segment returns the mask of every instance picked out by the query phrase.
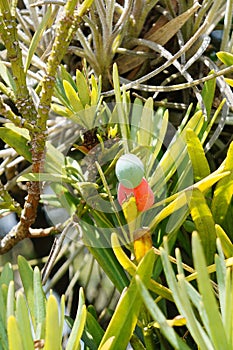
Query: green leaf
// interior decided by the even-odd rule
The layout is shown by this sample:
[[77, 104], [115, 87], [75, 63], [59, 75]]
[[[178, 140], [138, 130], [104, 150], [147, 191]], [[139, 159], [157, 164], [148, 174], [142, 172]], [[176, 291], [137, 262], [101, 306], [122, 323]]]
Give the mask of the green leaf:
[[59, 343], [62, 344], [63, 331], [65, 316], [65, 296], [63, 295], [61, 296], [60, 305], [60, 312], [59, 323], [60, 323], [58, 336], [59, 340]]
[[68, 81], [64, 80], [63, 83], [64, 89], [67, 97], [69, 101], [70, 106], [74, 113], [78, 113], [80, 111], [84, 109], [84, 106], [83, 106], [81, 101], [77, 94], [77, 93], [70, 83]]
[[192, 250], [195, 268], [197, 272], [197, 279], [199, 291], [201, 295], [204, 308], [207, 316], [208, 322], [207, 328], [210, 337], [216, 350], [222, 350], [222, 346], [224, 343], [224, 349], [228, 350], [232, 349], [229, 345], [227, 338], [219, 312], [219, 308], [215, 298], [214, 292], [212, 288], [207, 269], [202, 245], [197, 233], [194, 233], [192, 237]]
[[[209, 79], [211, 80], [205, 82], [203, 87], [201, 95], [202, 95], [203, 101], [206, 108], [207, 116], [209, 120], [211, 112], [214, 97], [215, 93], [216, 83], [216, 78], [213, 79]], [[210, 70], [209, 75], [214, 73], [215, 72], [211, 71]]]
[[178, 278], [179, 276], [178, 282], [177, 280], [170, 262], [169, 257], [168, 249], [166, 239], [164, 245], [166, 249], [161, 248], [161, 256], [164, 270], [169, 288], [171, 289], [175, 303], [181, 315], [186, 318], [187, 324], [188, 329], [194, 340], [199, 348], [203, 350], [214, 350], [208, 337], [205, 331], [199, 321], [196, 317], [196, 311], [193, 310], [193, 300], [190, 300], [185, 280], [185, 276], [179, 272]]
[[152, 132], [153, 128], [153, 121], [154, 115], [153, 102], [154, 104], [153, 98], [149, 97], [146, 101], [143, 108], [140, 120], [140, 127], [137, 132], [138, 142], [141, 145], [147, 147], [147, 146], [151, 146], [151, 139], [153, 136]]
[[51, 17], [52, 11], [52, 5], [48, 6], [46, 13], [44, 14], [40, 23], [35, 33], [34, 34], [29, 47], [25, 65], [25, 73], [26, 73], [31, 63], [32, 58], [37, 48], [43, 34]]
[[98, 88], [97, 80], [93, 74], [91, 76], [91, 88], [92, 86], [90, 96], [91, 102], [91, 106], [96, 106], [98, 102], [100, 93], [98, 92], [100, 92]]
[[150, 225], [151, 230], [153, 231], [154, 228], [163, 220], [174, 213], [176, 211], [185, 206], [187, 206], [188, 202], [189, 199], [188, 199], [192, 191], [191, 190], [189, 191], [183, 192], [176, 196], [176, 198], [169, 204], [164, 208], [151, 220]]
[[[193, 116], [181, 132], [181, 133], [177, 132], [173, 138], [171, 142], [155, 170], [153, 176], [150, 181], [150, 185], [156, 189], [158, 192], [162, 186], [164, 186], [174, 173], [177, 170], [180, 177], [179, 168], [182, 163], [187, 155], [186, 143], [184, 142], [187, 128], [193, 129], [196, 133], [198, 135], [202, 127], [204, 122], [204, 118], [202, 112], [198, 110]], [[185, 171], [188, 170], [186, 165]]]
[[[99, 350], [106, 349], [106, 343], [110, 342], [108, 349], [111, 350], [119, 350], [119, 343], [122, 349], [126, 349], [128, 342], [129, 342], [137, 322], [138, 317], [142, 303], [139, 298], [139, 292], [137, 286], [135, 277], [133, 277], [129, 287], [124, 290], [119, 301], [117, 305], [114, 313], [105, 333], [100, 343]], [[150, 249], [141, 261], [138, 266], [136, 273], [140, 278], [146, 286], [148, 286], [151, 276], [154, 264], [155, 256], [154, 252]]]
[[3, 350], [9, 350], [8, 345], [7, 335], [6, 326], [3, 320], [1, 315], [0, 318], [0, 343], [1, 347], [0, 349]]
[[87, 315], [83, 290], [84, 289], [80, 288], [79, 295], [79, 301], [78, 308], [75, 320], [73, 325], [72, 330], [70, 335], [66, 346], [66, 350], [78, 350], [80, 345], [80, 340], [83, 332], [86, 319], [86, 313]]
[[225, 65], [229, 66], [232, 66], [233, 64], [233, 54], [232, 54], [228, 52], [225, 52], [221, 51], [217, 53], [216, 54], [220, 61], [221, 60]]
[[192, 163], [192, 166], [194, 178], [195, 182], [196, 182], [209, 175], [210, 174], [210, 170], [208, 162], [205, 156], [205, 153], [201, 143], [198, 137], [195, 132], [191, 129], [187, 129], [186, 132], [186, 137], [187, 147], [190, 159]]
[[155, 302], [144, 285], [141, 280], [137, 275], [136, 277], [136, 281], [140, 292], [140, 296], [142, 297], [144, 303], [154, 320], [159, 324], [161, 332], [170, 343], [173, 347], [174, 349], [181, 350], [186, 350], [190, 349], [185, 343], [176, 333], [173, 328], [169, 325], [165, 316]]
[[12, 266], [10, 263], [6, 263], [3, 268], [2, 272], [1, 273], [0, 281], [0, 285], [4, 284], [8, 286], [9, 286], [10, 282], [14, 280], [14, 275], [13, 271]]
[[223, 222], [225, 218], [228, 209], [231, 202], [233, 190], [233, 142], [232, 142], [229, 147], [223, 171], [230, 171], [230, 174], [219, 181], [215, 189], [211, 207], [215, 222], [221, 225]]
[[8, 319], [7, 329], [8, 333], [9, 350], [25, 350], [23, 346], [22, 340], [19, 329], [16, 319], [12, 314]]
[[25, 298], [22, 292], [17, 293], [16, 310], [16, 318], [19, 329], [21, 335], [23, 335], [22, 340], [22, 344], [23, 342], [24, 349], [30, 350], [34, 350], [34, 342], [32, 337], [31, 326], [28, 309], [25, 299]]
[[197, 189], [193, 189], [191, 196], [188, 203], [190, 208], [191, 215], [197, 230], [200, 236], [205, 254], [206, 259], [208, 264], [213, 263], [216, 244], [215, 245], [216, 240], [216, 236], [215, 225], [211, 212], [206, 202], [203, 194]]
[[15, 82], [11, 73], [10, 72], [10, 71], [2, 61], [0, 61], [0, 75], [1, 77], [4, 81], [8, 87], [10, 87], [14, 92], [16, 89]]
[[10, 129], [6, 127], [1, 127], [0, 130], [0, 138], [7, 144], [11, 147], [20, 155], [30, 162], [32, 161], [31, 156], [30, 147], [28, 143], [28, 139], [23, 136], [22, 135], [22, 134], [16, 131]]
[[233, 255], [233, 245], [230, 239], [223, 229], [217, 224], [215, 225], [217, 237], [220, 239], [221, 245], [224, 253], [227, 258], [231, 258]]
[[137, 135], [140, 125], [142, 110], [143, 106], [142, 101], [138, 98], [137, 97], [134, 101], [132, 109], [132, 116], [130, 125], [131, 125], [130, 133], [130, 137], [132, 141], [136, 144], [137, 144]]
[[90, 103], [90, 93], [88, 84], [86, 79], [80, 70], [77, 69], [76, 72], [76, 82], [78, 93], [78, 95], [83, 106], [89, 105]]
[[82, 335], [82, 339], [84, 342], [86, 346], [93, 350], [97, 350], [102, 338], [104, 334], [104, 331], [99, 324], [94, 316], [89, 312], [87, 312], [86, 324]]
[[69, 178], [65, 176], [61, 176], [60, 174], [42, 173], [28, 173], [18, 177], [17, 182], [28, 181], [40, 181], [44, 182], [44, 181], [48, 182], [67, 183], [72, 183], [72, 182]]
[[34, 300], [34, 307], [35, 321], [37, 329], [39, 332], [38, 336], [42, 338], [44, 337], [44, 330], [46, 313], [46, 309], [45, 304], [46, 300], [41, 281], [41, 276], [39, 268], [36, 266], [33, 273], [33, 280]]
[[113, 251], [110, 247], [111, 243], [106, 240], [105, 235], [100, 235], [98, 231], [96, 231], [94, 227], [83, 222], [82, 223], [83, 227], [82, 228], [83, 240], [85, 245], [94, 257], [110, 279], [118, 290], [121, 292], [129, 283], [128, 279], [122, 267], [118, 261]]
[[7, 315], [7, 319], [10, 316], [15, 314], [15, 296], [14, 281], [11, 281], [9, 284], [7, 296], [7, 311], [6, 309]]
[[47, 301], [46, 310], [46, 315], [45, 336], [45, 343], [44, 350], [60, 350], [61, 346], [59, 334], [60, 333], [59, 316], [58, 304], [54, 295], [50, 295]]
[[33, 325], [35, 330], [35, 318], [34, 299], [34, 295], [33, 276], [33, 271], [31, 267], [27, 261], [24, 257], [19, 255], [18, 258], [18, 264], [20, 276], [23, 286], [31, 316]]
[[232, 87], [233, 87], [233, 79], [227, 78], [224, 79], [226, 83]]
[[1, 331], [4, 335], [4, 331], [7, 327], [7, 319], [6, 306], [6, 302], [4, 296], [4, 287], [7, 288], [7, 286], [5, 284], [0, 286], [0, 315]]

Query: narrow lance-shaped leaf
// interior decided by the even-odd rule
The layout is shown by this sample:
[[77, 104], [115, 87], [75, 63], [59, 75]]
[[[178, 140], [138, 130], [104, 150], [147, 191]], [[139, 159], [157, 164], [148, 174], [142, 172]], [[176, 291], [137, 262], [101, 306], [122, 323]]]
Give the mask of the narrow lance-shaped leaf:
[[46, 313], [45, 306], [45, 301], [46, 301], [44, 292], [42, 287], [41, 276], [40, 272], [38, 267], [36, 266], [34, 270], [33, 279], [34, 300], [34, 307], [35, 319], [37, 330], [39, 330], [39, 334], [37, 334], [37, 336], [44, 337], [44, 330]]
[[81, 102], [83, 106], [89, 105], [90, 103], [90, 93], [88, 84], [86, 79], [82, 73], [77, 68], [76, 73], [76, 83], [79, 97]]
[[207, 204], [203, 194], [197, 189], [193, 189], [191, 196], [188, 202], [189, 208], [190, 206], [190, 211], [191, 215], [201, 239], [206, 258], [207, 264], [213, 263], [215, 250], [216, 250], [215, 245], [216, 237], [215, 224], [210, 210]]
[[214, 192], [214, 194], [211, 207], [213, 215], [215, 219], [215, 222], [221, 225], [223, 222], [229, 206], [231, 202], [233, 190], [233, 141], [230, 145], [228, 150], [224, 168], [223, 172], [224, 171], [230, 171], [229, 175], [225, 177], [218, 182]]
[[28, 143], [28, 139], [23, 136], [23, 135], [5, 127], [1, 127], [0, 130], [0, 137], [4, 142], [10, 146], [20, 155], [30, 162], [31, 162], [31, 156], [30, 147]]
[[70, 106], [73, 112], [78, 112], [84, 109], [84, 107], [81, 102], [79, 97], [78, 97], [77, 93], [70, 83], [68, 81], [64, 80], [63, 83], [64, 89], [66, 94], [69, 101]]
[[[210, 118], [211, 108], [212, 110], [213, 101], [215, 93], [216, 83], [216, 78], [214, 79], [210, 79], [210, 80], [205, 82], [204, 86], [201, 93], [206, 110], [208, 119]], [[210, 71], [209, 75], [213, 73], [214, 73], [214, 71]]]
[[84, 327], [86, 320], [86, 314], [87, 314], [84, 297], [83, 289], [80, 288], [79, 297], [79, 303], [77, 312], [75, 320], [72, 329], [66, 348], [66, 350], [78, 350], [80, 345], [80, 341], [84, 328]]
[[179, 311], [186, 319], [188, 330], [189, 328], [190, 333], [198, 346], [204, 350], [214, 350], [208, 337], [202, 325], [199, 321], [196, 316], [196, 310], [193, 310], [193, 301], [191, 301], [186, 287], [184, 283], [185, 276], [180, 272], [176, 279], [173, 269], [169, 260], [167, 240], [165, 238], [164, 243], [165, 249], [161, 248], [161, 256], [164, 270], [166, 277], [167, 283], [173, 294], [174, 300]]
[[226, 233], [222, 228], [222, 227], [217, 224], [215, 225], [217, 237], [219, 238], [221, 243], [222, 249], [226, 257], [227, 258], [231, 258], [233, 255], [233, 245], [230, 239]]
[[186, 134], [187, 149], [189, 154], [190, 159], [192, 164], [193, 174], [195, 182], [196, 182], [209, 175], [210, 174], [210, 170], [208, 162], [205, 156], [204, 150], [200, 141], [198, 137], [194, 131], [190, 129], [187, 129]]
[[44, 350], [60, 350], [61, 346], [59, 334], [60, 333], [59, 316], [58, 304], [56, 299], [54, 295], [50, 295], [47, 301], [46, 310], [46, 314], [45, 335], [45, 343]]
[[145, 103], [142, 112], [140, 120], [140, 127], [138, 130], [138, 143], [143, 146], [147, 147], [151, 145], [152, 132], [153, 118], [154, 113], [153, 106], [153, 100], [152, 98], [148, 98]]
[[2, 272], [1, 273], [0, 281], [0, 285], [4, 284], [8, 286], [9, 286], [9, 283], [14, 280], [14, 276], [12, 266], [10, 263], [6, 263], [3, 268]]
[[26, 73], [31, 63], [32, 58], [35, 51], [38, 46], [39, 42], [40, 41], [44, 31], [51, 17], [52, 10], [52, 6], [48, 6], [47, 10], [44, 16], [43, 17], [41, 22], [34, 35], [30, 44], [26, 61], [25, 66], [25, 71]]
[[233, 55], [232, 53], [220, 51], [221, 52], [219, 52], [216, 54], [219, 59], [226, 65], [228, 66], [232, 66], [233, 64]]
[[[119, 350], [119, 343], [122, 349], [126, 349], [128, 343], [136, 325], [138, 317], [140, 311], [141, 303], [139, 299], [139, 294], [136, 283], [135, 276], [131, 282], [129, 287], [123, 292], [113, 315], [111, 320], [99, 346], [99, 350], [106, 349], [106, 343], [110, 342], [108, 349], [111, 350]], [[152, 273], [155, 257], [154, 253], [151, 249], [141, 261], [137, 269], [136, 275], [137, 273], [143, 281], [147, 287]]]
[[223, 325], [223, 323], [219, 313], [219, 308], [214, 294], [206, 267], [206, 263], [201, 242], [196, 232], [193, 233], [192, 240], [192, 250], [194, 261], [194, 265], [197, 272], [197, 278], [199, 291], [202, 296], [202, 300], [203, 304], [208, 320], [208, 329], [210, 333], [209, 336], [211, 337], [215, 350], [221, 350], [224, 343], [224, 349], [227, 350], [233, 349], [229, 345]]
[[[8, 330], [8, 334], [9, 350], [24, 350], [23, 343], [22, 345], [22, 340], [20, 332], [18, 326], [15, 316], [11, 315], [8, 319], [7, 330]], [[30, 350], [32, 349], [27, 349]]]
[[[134, 276], [137, 267], [129, 258], [122, 248], [120, 244], [116, 234], [114, 232], [111, 237], [111, 241], [113, 249], [113, 250], [117, 258], [120, 263], [128, 273], [132, 276]], [[152, 291], [158, 295], [159, 295], [171, 301], [173, 301], [172, 294], [170, 290], [165, 286], [152, 279], [150, 279], [149, 288]]]
[[24, 295], [20, 292], [17, 296], [16, 307], [16, 317], [18, 325], [21, 335], [23, 335], [22, 340], [22, 344], [23, 342], [24, 349], [30, 350], [34, 350], [34, 343], [32, 335], [32, 330], [30, 322], [30, 316]]
[[11, 281], [9, 284], [8, 288], [7, 297], [7, 319], [10, 315], [14, 315], [15, 313], [15, 294], [14, 281]]
[[139, 289], [140, 293], [145, 305], [153, 318], [158, 324], [163, 334], [168, 340], [173, 347], [175, 349], [184, 350], [188, 350], [189, 348], [181, 338], [177, 335], [175, 331], [169, 324], [165, 316], [157, 305], [154, 301], [153, 299], [138, 276], [136, 276], [137, 285]]
[[33, 324], [35, 327], [35, 318], [34, 299], [34, 295], [33, 276], [33, 271], [31, 267], [27, 261], [24, 257], [19, 255], [18, 258], [18, 263], [19, 271], [23, 286], [26, 297], [27, 302], [30, 312]]

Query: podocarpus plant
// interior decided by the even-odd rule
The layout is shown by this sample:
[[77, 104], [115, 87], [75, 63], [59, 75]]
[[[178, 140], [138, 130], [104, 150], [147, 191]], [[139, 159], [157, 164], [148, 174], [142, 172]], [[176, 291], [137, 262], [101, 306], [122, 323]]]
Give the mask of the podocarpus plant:
[[[85, 282], [87, 286], [85, 292], [96, 291], [95, 278], [89, 278], [96, 264], [90, 259], [86, 249], [79, 249], [79, 237], [122, 295], [105, 333], [93, 317], [86, 318], [84, 305], [77, 338], [79, 341], [85, 319], [87, 331], [82, 334], [86, 349], [118, 349], [120, 343], [125, 349], [129, 341], [135, 349], [169, 348], [166, 339], [177, 349], [192, 347], [196, 344], [202, 346], [206, 341], [210, 348], [222, 348], [219, 339], [224, 339], [224, 346], [231, 348], [232, 338], [226, 334], [232, 326], [232, 320], [224, 305], [231, 299], [231, 280], [232, 252], [231, 233], [226, 224], [227, 209], [231, 208], [232, 144], [225, 160], [217, 170], [211, 172], [203, 147], [208, 150], [217, 138], [224, 124], [232, 95], [221, 75], [230, 71], [232, 66], [219, 70], [208, 58], [204, 61], [210, 69], [214, 67], [216, 72], [197, 80], [187, 71], [194, 62], [192, 58], [185, 60], [184, 53], [207, 29], [207, 35], [224, 13], [226, 2], [207, 1], [201, 9], [196, 3], [188, 10], [186, 2], [180, 1], [185, 26], [182, 37], [175, 26], [181, 18], [168, 18], [172, 29], [170, 35], [177, 34], [178, 39], [185, 39], [186, 44], [174, 53], [146, 39], [132, 41], [133, 45], [143, 45], [162, 55], [166, 61], [149, 74], [122, 87], [115, 64], [112, 77], [114, 89], [101, 95], [101, 81], [88, 73], [91, 67], [99, 74], [87, 54], [91, 42], [83, 38], [84, 32], [78, 31], [83, 51], [77, 49], [88, 62], [83, 71], [77, 70], [75, 78], [61, 65], [55, 82], [55, 74], [75, 29], [72, 24], [79, 26], [80, 16], [90, 3], [86, 0], [68, 22], [64, 16], [54, 38], [54, 43], [43, 80], [30, 90], [34, 99], [30, 98], [27, 75], [37, 80], [41, 73], [40, 68], [36, 76], [29, 70], [30, 62], [38, 62], [32, 53], [41, 54], [35, 48], [39, 42], [38, 37], [49, 24], [49, 9], [27, 52], [21, 44], [22, 53], [28, 53], [24, 70], [20, 52], [15, 24], [11, 21], [15, 13], [14, 7], [5, 2], [1, 2], [3, 40], [11, 61], [11, 70], [2, 68], [5, 83], [0, 85], [2, 91], [15, 102], [19, 102], [20, 117], [9, 109], [3, 100], [1, 106], [1, 112], [9, 121], [1, 131], [1, 138], [33, 165], [28, 174], [21, 176], [18, 181], [30, 181], [29, 194], [23, 211], [2, 185], [1, 194], [1, 212], [12, 211], [20, 215], [20, 222], [1, 243], [3, 253], [14, 243], [26, 236], [41, 236], [63, 231], [57, 242], [61, 244], [71, 225], [78, 228], [71, 240], [66, 240], [60, 255], [69, 258], [47, 285], [48, 290], [56, 279], [69, 269], [71, 279], [66, 293], [69, 298], [75, 282], [79, 279], [86, 260], [91, 262]], [[145, 212], [139, 211], [133, 196], [126, 197], [120, 212], [115, 200], [117, 196], [115, 170], [116, 161], [124, 152], [136, 155], [143, 161], [146, 171], [145, 176], [155, 195], [155, 204]], [[150, 90], [155, 93], [194, 87], [195, 106], [177, 105], [188, 109], [177, 131], [168, 122], [170, 104], [165, 101], [161, 102], [162, 107], [155, 109], [153, 98], [132, 98], [127, 90], [131, 87]], [[54, 204], [66, 209], [68, 216], [65, 222], [58, 221], [61, 225], [44, 229], [32, 229], [28, 227], [34, 220], [41, 181], [49, 182], [55, 193], [42, 195], [45, 207]], [[72, 125], [72, 132], [78, 128], [77, 138], [72, 141], [68, 157], [48, 142], [45, 147], [46, 134], [45, 127], [52, 119], [48, 119], [50, 104], [54, 112], [67, 119], [56, 119], [49, 131], [53, 142], [53, 132], [60, 135]], [[112, 24], [113, 14], [120, 18], [120, 25], [125, 17], [118, 15], [122, 8], [113, 1], [107, 3], [96, 1], [89, 14], [93, 17], [98, 12], [103, 23]], [[116, 34], [124, 35], [123, 25], [109, 36], [103, 56], [107, 61], [108, 74], [112, 72], [110, 65], [117, 50], [122, 55], [122, 49], [115, 49], [119, 43], [127, 43], [127, 38], [118, 40]], [[48, 332], [39, 331], [36, 345], [49, 348], [51, 323], [55, 322], [61, 335], [54, 298], [50, 298], [48, 309]], [[172, 65], [177, 69], [178, 73], [170, 78], [181, 78], [188, 81], [168, 86], [169, 80], [164, 77], [160, 86], [137, 85], [154, 76]], [[201, 273], [199, 260], [204, 272], [206, 263], [211, 265], [206, 271], [221, 270], [216, 281], [220, 287], [219, 301], [223, 312], [219, 315], [209, 284], [214, 284], [205, 273]], [[8, 289], [10, 310], [8, 337], [9, 343], [21, 337], [17, 321], [14, 317], [12, 282]], [[221, 101], [213, 116], [212, 111], [216, 81], [222, 92]], [[193, 47], [196, 60], [201, 57], [208, 41], [205, 37], [199, 48]], [[48, 278], [50, 269], [56, 256], [51, 255], [44, 271], [44, 280]], [[217, 235], [221, 241], [222, 249], [218, 241], [219, 264], [213, 265]], [[211, 320], [210, 310], [212, 306], [220, 325], [217, 331]], [[65, 10], [66, 15], [72, 14], [76, 3], [68, 0]], [[173, 257], [173, 247], [182, 247], [183, 265], [179, 256]], [[83, 17], [97, 39], [99, 34], [89, 18]], [[42, 304], [35, 311], [40, 320], [45, 320], [44, 308]], [[169, 260], [178, 266], [178, 279], [176, 280], [170, 267]], [[220, 53], [224, 63], [232, 65], [231, 54]], [[188, 279], [199, 281], [199, 286], [186, 282], [182, 268], [187, 269]], [[192, 248], [190, 238], [192, 230], [197, 230], [201, 241], [201, 249], [195, 233]], [[221, 121], [215, 133], [211, 136], [211, 128], [220, 115]], [[39, 287], [39, 297], [43, 300], [37, 267], [35, 280]], [[196, 31], [193, 37], [187, 29], [189, 23], [194, 24]], [[126, 26], [130, 40], [137, 35], [132, 28]], [[199, 302], [206, 294], [211, 302], [205, 299], [204, 309], [199, 306]], [[75, 159], [75, 149], [84, 153], [84, 159], [80, 162], [80, 152]], [[188, 329], [191, 334], [185, 344], [183, 337]], [[195, 86], [206, 81], [202, 91], [198, 91]], [[114, 94], [114, 104], [108, 104], [108, 97]], [[103, 16], [105, 9], [111, 11], [111, 17]], [[168, 2], [169, 12], [174, 14], [174, 7]], [[180, 326], [179, 335], [174, 332], [173, 326]], [[145, 19], [146, 7], [141, 18], [141, 26]], [[223, 223], [226, 232], [214, 222]], [[204, 315], [200, 320], [196, 315], [197, 311]], [[25, 101], [19, 100], [23, 81], [22, 97]], [[140, 22], [140, 14], [135, 10], [135, 15]], [[139, 57], [152, 57], [145, 52]], [[139, 2], [135, 2], [134, 9], [138, 9]], [[56, 315], [51, 318], [50, 309]], [[109, 80], [105, 73], [104, 83]], [[225, 33], [229, 27], [226, 20]], [[128, 2], [127, 12], [132, 4]], [[174, 313], [169, 309], [172, 304]], [[196, 302], [190, 305], [190, 299]], [[101, 44], [98, 50], [101, 55]], [[81, 305], [84, 299], [80, 296]], [[62, 300], [61, 309], [65, 306]], [[185, 298], [185, 306], [181, 302]], [[69, 123], [70, 118], [75, 124]]]

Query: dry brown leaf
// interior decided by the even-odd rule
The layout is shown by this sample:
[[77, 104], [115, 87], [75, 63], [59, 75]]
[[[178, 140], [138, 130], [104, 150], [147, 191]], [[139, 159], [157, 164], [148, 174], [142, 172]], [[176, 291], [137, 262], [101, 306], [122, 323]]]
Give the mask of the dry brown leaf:
[[[199, 4], [195, 3], [192, 7], [180, 15], [168, 22], [158, 29], [157, 25], [152, 27], [146, 34], [143, 39], [149, 40], [161, 45], [165, 45], [178, 31], [185, 23], [197, 10], [200, 6]], [[146, 58], [141, 56], [133, 56], [133, 57], [122, 55], [116, 61], [118, 65], [120, 74], [123, 74], [135, 68], [144, 62]], [[134, 48], [134, 51], [142, 51], [146, 52], [150, 50], [144, 46], [138, 46]]]

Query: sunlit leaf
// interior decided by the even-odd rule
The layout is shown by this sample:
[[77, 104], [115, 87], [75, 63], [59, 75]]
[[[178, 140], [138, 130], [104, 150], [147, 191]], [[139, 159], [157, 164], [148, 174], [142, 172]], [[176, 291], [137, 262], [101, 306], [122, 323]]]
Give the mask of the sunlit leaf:
[[195, 132], [191, 129], [187, 129], [186, 131], [186, 135], [187, 147], [190, 159], [191, 159], [192, 165], [193, 174], [195, 181], [196, 182], [209, 175], [210, 174], [210, 170], [208, 162], [205, 156], [205, 153], [201, 143]]
[[14, 281], [11, 281], [9, 284], [8, 288], [7, 297], [7, 307], [6, 311], [7, 315], [7, 318], [12, 315], [15, 315], [15, 292]]
[[68, 342], [66, 346], [66, 350], [78, 350], [80, 345], [80, 340], [83, 332], [87, 314], [85, 302], [84, 297], [83, 289], [80, 288], [79, 297], [79, 303], [77, 312], [76, 316]]
[[32, 58], [38, 46], [39, 41], [40, 41], [43, 34], [51, 17], [52, 12], [52, 8], [51, 5], [47, 7], [47, 11], [46, 12], [43, 16], [41, 21], [36, 31], [33, 36], [28, 52], [26, 61], [25, 66], [25, 71], [26, 73], [31, 63]]
[[44, 350], [60, 350], [61, 345], [60, 341], [59, 332], [60, 334], [59, 315], [58, 304], [56, 299], [54, 295], [50, 295], [47, 301], [46, 310], [46, 314], [45, 335], [45, 343]]
[[[135, 278], [133, 278], [128, 288], [124, 290], [119, 301], [111, 320], [103, 337], [99, 346], [99, 350], [105, 349], [105, 343], [114, 336], [114, 340], [109, 344], [109, 350], [115, 350], [119, 349], [119, 344], [121, 344], [122, 350], [126, 348], [132, 334], [136, 325], [139, 312], [140, 311], [141, 303], [139, 299], [139, 294]], [[152, 272], [155, 255], [151, 249], [145, 256], [142, 260], [137, 268], [137, 272], [136, 272], [144, 283], [148, 286]]]
[[27, 261], [24, 257], [19, 255], [18, 258], [18, 264], [20, 276], [23, 286], [31, 316], [33, 323], [34, 327], [35, 326], [35, 322], [34, 295], [33, 276], [33, 271], [31, 267]]
[[36, 335], [43, 338], [45, 329], [44, 328], [45, 326], [46, 308], [45, 304], [46, 300], [44, 292], [42, 287], [41, 276], [39, 268], [36, 266], [34, 270], [33, 276], [33, 280], [34, 300], [34, 308], [35, 320], [37, 328], [37, 332], [41, 333]]
[[[8, 318], [8, 322], [7, 326], [8, 334], [9, 350], [25, 350], [23, 346], [22, 340], [18, 326], [16, 319], [13, 315]], [[33, 349], [29, 349], [27, 350], [31, 350]]]
[[76, 82], [78, 93], [78, 95], [83, 106], [89, 105], [90, 103], [90, 93], [88, 84], [86, 79], [82, 73], [82, 72], [77, 69], [76, 72]]
[[233, 255], [233, 245], [230, 239], [224, 230], [217, 224], [215, 225], [217, 237], [220, 239], [222, 248], [224, 253], [227, 258], [231, 258]]
[[23, 136], [18, 132], [5, 127], [1, 127], [0, 130], [0, 138], [7, 144], [11, 147], [20, 155], [30, 162], [32, 161], [30, 149], [30, 145], [28, 143], [28, 139]]
[[23, 335], [22, 340], [23, 345], [25, 349], [29, 350], [33, 350], [34, 348], [34, 343], [32, 335], [31, 327], [30, 318], [28, 310], [28, 306], [27, 306], [25, 298], [22, 292], [21, 292], [17, 294], [16, 309], [16, 318], [21, 335]]
[[[174, 348], [175, 349], [184, 350], [188, 350], [189, 348], [181, 338], [177, 335], [172, 327], [169, 323], [165, 316], [160, 309], [151, 296], [138, 276], [136, 276], [136, 279], [140, 294], [147, 308], [151, 315], [158, 325], [159, 328], [160, 326], [161, 331], [166, 338]], [[186, 324], [186, 320], [183, 319], [183, 325]]]
[[189, 204], [191, 215], [197, 230], [201, 239], [206, 259], [208, 264], [212, 263], [214, 259], [214, 255], [216, 248], [216, 237], [215, 224], [210, 210], [203, 195], [198, 189], [194, 189], [192, 193], [188, 204]]
[[223, 343], [226, 350], [230, 350], [231, 348], [229, 345], [223, 325], [222, 320], [219, 313], [219, 308], [214, 294], [206, 267], [206, 263], [201, 242], [197, 234], [198, 233], [194, 233], [192, 239], [192, 249], [194, 261], [194, 265], [197, 272], [197, 278], [199, 291], [202, 296], [202, 300], [203, 304], [208, 320], [208, 326], [209, 334], [213, 342], [214, 348], [221, 350]]
[[78, 112], [84, 109], [84, 106], [83, 106], [81, 101], [77, 94], [77, 93], [72, 86], [68, 81], [64, 80], [63, 83], [64, 89], [66, 94], [69, 101], [70, 106], [74, 113], [77, 112]]
[[216, 223], [220, 224], [223, 222], [227, 212], [229, 206], [231, 202], [233, 190], [233, 143], [231, 143], [229, 147], [223, 171], [230, 171], [229, 175], [225, 177], [218, 182], [214, 192], [211, 208]]
[[221, 52], [217, 52], [216, 54], [219, 59], [226, 65], [228, 66], [232, 66], [233, 64], [233, 54], [229, 53], [231, 52], [227, 52], [219, 51]]
[[9, 286], [9, 283], [14, 280], [14, 275], [12, 265], [10, 263], [6, 263], [3, 267], [0, 278], [0, 285], [4, 284], [8, 286]]

